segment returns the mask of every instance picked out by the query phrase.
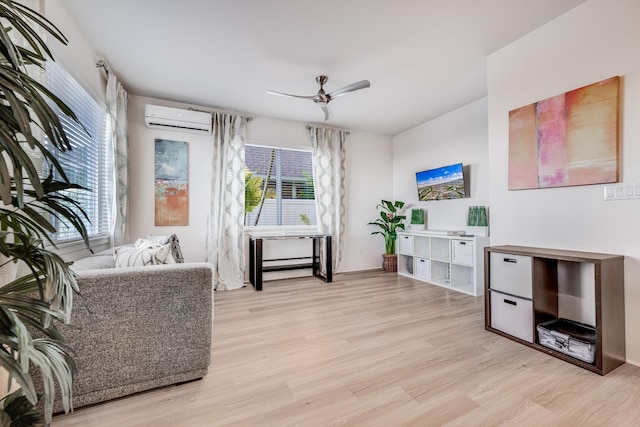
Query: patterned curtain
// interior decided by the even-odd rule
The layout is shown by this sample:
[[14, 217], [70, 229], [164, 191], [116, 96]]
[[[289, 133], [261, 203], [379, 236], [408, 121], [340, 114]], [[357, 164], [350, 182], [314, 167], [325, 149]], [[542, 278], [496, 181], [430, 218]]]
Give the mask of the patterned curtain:
[[114, 155], [115, 197], [113, 236], [113, 242], [114, 246], [118, 246], [128, 242], [128, 132], [127, 109], [127, 93], [122, 86], [117, 80], [116, 76], [106, 68], [108, 73], [106, 92], [106, 100], [112, 127], [112, 139]]
[[[320, 233], [332, 235], [332, 249], [333, 271], [337, 270], [341, 262], [343, 247], [343, 240], [345, 223], [345, 149], [346, 131], [316, 127], [310, 126], [312, 147], [313, 165], [313, 174], [318, 226]], [[322, 259], [320, 265], [325, 265]]]
[[211, 203], [208, 223], [207, 238], [207, 261], [214, 265], [214, 290], [229, 290], [241, 288], [244, 284], [244, 178], [245, 152], [244, 127], [246, 118], [224, 113], [214, 113], [213, 122], [213, 138], [211, 188]]

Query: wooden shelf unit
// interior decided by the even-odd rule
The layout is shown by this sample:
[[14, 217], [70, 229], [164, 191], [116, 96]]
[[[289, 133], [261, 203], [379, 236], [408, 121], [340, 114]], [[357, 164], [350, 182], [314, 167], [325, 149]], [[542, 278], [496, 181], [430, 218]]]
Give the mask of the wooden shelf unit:
[[[598, 253], [516, 246], [493, 246], [485, 248], [485, 328], [498, 334], [598, 374], [604, 375], [625, 363], [625, 317], [624, 292], [624, 256]], [[587, 278], [593, 282], [595, 305], [595, 329], [596, 333], [595, 362], [591, 364], [539, 344], [536, 327], [540, 323], [558, 318], [559, 314], [558, 294], [559, 284], [558, 263], [592, 264], [593, 277]], [[492, 327], [491, 286], [491, 253], [531, 257], [531, 266], [533, 333], [533, 342], [529, 342]]]

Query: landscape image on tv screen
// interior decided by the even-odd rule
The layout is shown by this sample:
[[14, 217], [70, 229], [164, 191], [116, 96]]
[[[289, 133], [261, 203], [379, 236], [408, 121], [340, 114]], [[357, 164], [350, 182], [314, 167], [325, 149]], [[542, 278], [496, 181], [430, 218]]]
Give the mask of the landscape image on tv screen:
[[466, 197], [463, 169], [462, 163], [451, 165], [416, 173], [418, 196], [420, 201], [426, 201], [462, 198]]

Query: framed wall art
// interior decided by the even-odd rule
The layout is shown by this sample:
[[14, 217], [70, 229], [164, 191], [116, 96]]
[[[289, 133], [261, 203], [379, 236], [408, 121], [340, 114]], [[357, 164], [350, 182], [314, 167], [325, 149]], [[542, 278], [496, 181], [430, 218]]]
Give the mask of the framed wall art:
[[509, 190], [559, 187], [619, 182], [619, 117], [620, 77], [617, 76], [509, 111]]
[[155, 191], [155, 226], [188, 226], [189, 212], [188, 185], [188, 146], [187, 142], [159, 139], [155, 139], [154, 187]]

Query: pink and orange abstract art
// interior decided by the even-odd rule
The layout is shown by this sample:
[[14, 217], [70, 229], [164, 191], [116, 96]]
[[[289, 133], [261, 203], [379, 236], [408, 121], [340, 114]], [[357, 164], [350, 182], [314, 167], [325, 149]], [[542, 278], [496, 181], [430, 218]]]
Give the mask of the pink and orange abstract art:
[[572, 186], [619, 182], [619, 145], [618, 120], [620, 84], [620, 78], [616, 76], [599, 82], [513, 110], [509, 112], [509, 190]]

